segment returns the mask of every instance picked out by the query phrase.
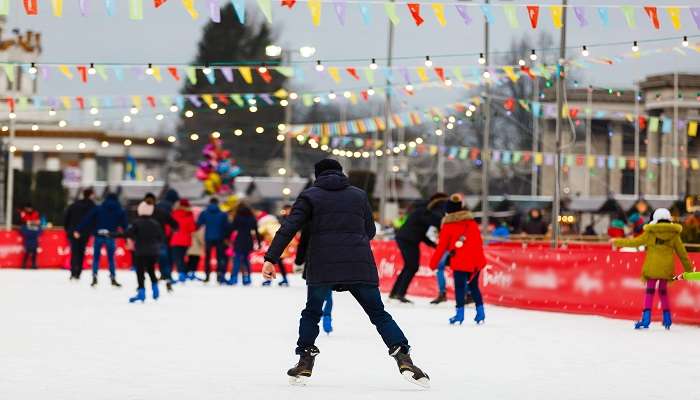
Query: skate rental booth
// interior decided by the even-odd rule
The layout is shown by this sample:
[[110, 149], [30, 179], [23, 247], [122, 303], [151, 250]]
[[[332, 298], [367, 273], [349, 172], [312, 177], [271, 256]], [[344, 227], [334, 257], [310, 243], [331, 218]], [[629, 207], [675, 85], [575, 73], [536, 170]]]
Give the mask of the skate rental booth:
[[[645, 252], [614, 251], [609, 244], [572, 244], [553, 250], [548, 243], [491, 243], [484, 248], [488, 263], [481, 275], [481, 286], [485, 301], [490, 304], [536, 310], [597, 315], [625, 319], [636, 319], [642, 306], [644, 284], [641, 279], [641, 270]], [[669, 289], [674, 321], [700, 325], [700, 283], [681, 281], [671, 285]], [[70, 254], [68, 241], [63, 230], [49, 229], [41, 236], [38, 260], [39, 268], [68, 268]], [[388, 291], [402, 267], [402, 258], [394, 241], [375, 240], [372, 244], [377, 264], [382, 291]], [[428, 298], [437, 295], [435, 272], [428, 267], [432, 249], [424, 245], [421, 254], [421, 266], [409, 289], [409, 294]], [[12, 268], [20, 265], [23, 252], [22, 239], [17, 231], [1, 231], [0, 236], [0, 268]], [[131, 257], [123, 239], [117, 239], [116, 262], [119, 269], [131, 269]], [[253, 271], [261, 271], [265, 249], [253, 252], [251, 259]], [[88, 244], [84, 268], [91, 268], [94, 248]], [[700, 265], [700, 253], [688, 253], [696, 265]], [[287, 265], [292, 265], [294, 253], [290, 252], [286, 258]], [[448, 296], [453, 294], [452, 280], [448, 278]], [[102, 257], [101, 267], [106, 269], [106, 257]], [[678, 263], [678, 272], [683, 271]], [[655, 317], [661, 313], [656, 309]]]

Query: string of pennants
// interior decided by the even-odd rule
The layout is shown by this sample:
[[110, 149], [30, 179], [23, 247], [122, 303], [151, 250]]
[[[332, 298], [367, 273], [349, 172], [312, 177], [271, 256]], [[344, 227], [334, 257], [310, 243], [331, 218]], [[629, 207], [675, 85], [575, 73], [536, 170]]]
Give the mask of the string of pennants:
[[[282, 8], [294, 9], [298, 2], [305, 2], [313, 25], [320, 26], [324, 3], [332, 8], [339, 24], [345, 26], [348, 16], [348, 5], [357, 6], [363, 24], [370, 25], [373, 20], [371, 5], [382, 6], [384, 13], [392, 24], [398, 25], [402, 18], [399, 14], [399, 8], [403, 8], [416, 26], [422, 26], [430, 13], [442, 28], [447, 25], [448, 7], [453, 10], [464, 24], [469, 25], [477, 18], [482, 16], [489, 23], [493, 23], [498, 19], [505, 19], [511, 28], [518, 28], [522, 25], [535, 29], [542, 25], [540, 19], [548, 12], [552, 26], [558, 29], [563, 28], [563, 17], [565, 10], [562, 5], [542, 4], [500, 4], [445, 2], [424, 2], [358, 1], [334, 0], [330, 1], [316, 0], [281, 0], [276, 2]], [[582, 28], [592, 26], [592, 20], [597, 19], [602, 27], [611, 25], [611, 13], [620, 13], [631, 30], [637, 28], [637, 14], [646, 15], [650, 25], [659, 30], [664, 20], [668, 20], [675, 30], [681, 30], [681, 15], [687, 11], [700, 30], [700, 7], [685, 5], [661, 6], [633, 4], [623, 5], [574, 5], [566, 7], [572, 9], [578, 25]], [[197, 3], [204, 3], [211, 20], [216, 23], [221, 22], [221, 0], [180, 0], [179, 2], [192, 19], [200, 18], [200, 13]], [[151, 3], [156, 10], [177, 0], [128, 0], [128, 17], [133, 20], [142, 20], [144, 16], [144, 3]], [[268, 22], [272, 22], [273, 0], [255, 0], [256, 4]], [[25, 14], [31, 16], [40, 15], [39, 0], [22, 0], [22, 7]], [[230, 0], [240, 22], [244, 24], [246, 17], [246, 0]], [[50, 12], [57, 17], [63, 16], [64, 0], [51, 0]], [[103, 0], [104, 10], [108, 16], [116, 15], [117, 0]], [[91, 12], [89, 0], [77, 0], [80, 15], [87, 17]], [[0, 0], [0, 15], [9, 15], [11, 0]], [[500, 9], [501, 16], [497, 18], [495, 9]]]

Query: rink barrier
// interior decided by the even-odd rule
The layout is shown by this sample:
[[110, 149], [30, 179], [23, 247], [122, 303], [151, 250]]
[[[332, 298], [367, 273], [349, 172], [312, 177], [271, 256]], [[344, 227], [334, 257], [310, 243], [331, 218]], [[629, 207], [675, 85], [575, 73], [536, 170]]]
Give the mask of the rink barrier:
[[[486, 303], [536, 310], [596, 315], [633, 320], [640, 317], [645, 287], [640, 277], [644, 253], [612, 250], [609, 244], [571, 244], [564, 248], [552, 249], [545, 243], [497, 243], [486, 246], [487, 265], [481, 276], [481, 285]], [[675, 322], [700, 325], [700, 282], [676, 282], [668, 288]], [[63, 230], [49, 229], [41, 235], [38, 262], [40, 268], [69, 268], [69, 243]], [[377, 263], [382, 291], [389, 292], [402, 266], [402, 259], [394, 241], [373, 241], [373, 249]], [[431, 298], [437, 295], [435, 273], [428, 266], [433, 250], [423, 245], [419, 270], [409, 289], [409, 295]], [[0, 268], [15, 268], [20, 265], [23, 253], [22, 239], [17, 231], [0, 231]], [[117, 239], [116, 263], [119, 269], [131, 268], [131, 258], [123, 239]], [[264, 248], [251, 254], [252, 271], [259, 271], [263, 262]], [[92, 266], [92, 243], [87, 248], [84, 268]], [[448, 296], [452, 299], [453, 289], [451, 275], [448, 270]], [[700, 253], [689, 253], [692, 260], [700, 267]], [[653, 314], [655, 320], [659, 320], [661, 312], [656, 304]], [[287, 270], [291, 269], [293, 253], [286, 258]], [[101, 257], [100, 268], [106, 268], [106, 257]]]

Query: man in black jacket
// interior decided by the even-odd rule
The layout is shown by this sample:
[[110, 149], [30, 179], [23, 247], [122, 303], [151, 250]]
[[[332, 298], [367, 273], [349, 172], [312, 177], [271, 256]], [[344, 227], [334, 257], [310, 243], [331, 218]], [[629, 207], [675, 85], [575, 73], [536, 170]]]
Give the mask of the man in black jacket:
[[404, 224], [396, 233], [395, 239], [401, 253], [404, 263], [403, 269], [397, 278], [393, 287], [390, 293], [390, 298], [395, 299], [403, 303], [413, 303], [405, 297], [410, 284], [419, 268], [420, 256], [420, 243], [422, 242], [434, 248], [435, 244], [427, 234], [431, 227], [439, 229], [442, 218], [444, 215], [444, 205], [448, 197], [446, 193], [436, 193], [426, 202], [418, 203], [409, 215]]
[[171, 189], [166, 192], [165, 198], [160, 202], [156, 204], [156, 196], [148, 192], [144, 198], [145, 202], [155, 207], [152, 217], [159, 223], [162, 228], [165, 238], [161, 246], [161, 250], [158, 261], [160, 272], [160, 279], [166, 281], [166, 286], [168, 291], [172, 290], [172, 286], [175, 282], [172, 277], [172, 250], [169, 244], [169, 240], [173, 232], [179, 229], [178, 223], [172, 216], [172, 210], [174, 203], [179, 200], [179, 194], [174, 190]]
[[427, 387], [429, 383], [429, 377], [414, 365], [409, 355], [410, 346], [405, 336], [391, 316], [384, 309], [378, 286], [378, 274], [370, 243], [375, 234], [375, 227], [367, 194], [360, 189], [350, 186], [348, 179], [343, 173], [341, 165], [334, 159], [324, 159], [315, 165], [316, 180], [313, 186], [300, 194], [287, 218], [283, 221], [268, 250], [263, 268], [263, 278], [275, 279], [275, 266], [286, 247], [300, 229], [308, 226], [309, 240], [306, 257], [307, 301], [301, 316], [296, 352], [300, 359], [296, 366], [288, 371], [291, 384], [303, 384], [311, 375], [315, 357], [320, 352], [314, 344], [318, 335], [323, 303], [330, 291], [349, 291], [362, 307], [369, 317], [389, 349], [389, 354], [396, 359], [401, 374], [412, 383]]
[[83, 268], [83, 264], [87, 245], [92, 230], [92, 226], [86, 226], [79, 232], [79, 238], [75, 237], [74, 233], [81, 222], [93, 209], [96, 205], [94, 201], [94, 191], [89, 188], [82, 191], [82, 198], [71, 204], [66, 210], [64, 217], [64, 229], [70, 244], [71, 255], [70, 260], [71, 271], [70, 280], [79, 280]]

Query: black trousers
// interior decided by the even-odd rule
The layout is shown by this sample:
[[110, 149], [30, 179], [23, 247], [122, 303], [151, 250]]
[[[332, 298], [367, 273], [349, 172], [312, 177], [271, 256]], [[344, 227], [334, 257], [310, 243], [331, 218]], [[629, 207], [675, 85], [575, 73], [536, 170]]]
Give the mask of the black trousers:
[[189, 255], [187, 259], [187, 264], [186, 268], [188, 273], [192, 273], [196, 272], [200, 259], [200, 255]]
[[204, 263], [206, 275], [209, 276], [211, 271], [210, 263], [212, 251], [216, 250], [217, 257], [216, 255], [217, 266], [216, 270], [220, 279], [223, 279], [227, 269], [227, 259], [225, 253], [225, 245], [222, 239], [215, 241], [207, 241], [205, 244], [205, 263]]
[[84, 259], [88, 241], [90, 236], [86, 235], [82, 235], [77, 239], [71, 235], [69, 235], [70, 250], [71, 254], [70, 258], [71, 276], [76, 278], [80, 278], [81, 273], [83, 269]]
[[37, 269], [37, 262], [36, 264], [37, 256], [37, 249], [35, 248], [25, 248], [25, 250], [22, 262], [22, 269], [26, 268], [27, 261], [31, 258], [31, 269]]
[[149, 256], [140, 256], [135, 256], [135, 260], [137, 279], [139, 289], [145, 289], [145, 274], [148, 274], [152, 284], [156, 284], [158, 280], [155, 273], [155, 265], [159, 258], [157, 255]]
[[400, 240], [395, 240], [400, 250], [404, 263], [404, 265], [391, 291], [390, 296], [395, 297], [404, 297], [406, 294], [409, 286], [419, 268], [420, 251], [419, 244]]
[[277, 265], [281, 275], [282, 275], [283, 279], [286, 279], [287, 275], [286, 267], [285, 267], [284, 263], [281, 258], [280, 259]]

